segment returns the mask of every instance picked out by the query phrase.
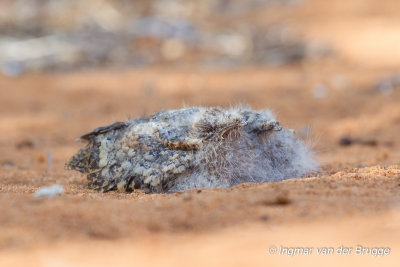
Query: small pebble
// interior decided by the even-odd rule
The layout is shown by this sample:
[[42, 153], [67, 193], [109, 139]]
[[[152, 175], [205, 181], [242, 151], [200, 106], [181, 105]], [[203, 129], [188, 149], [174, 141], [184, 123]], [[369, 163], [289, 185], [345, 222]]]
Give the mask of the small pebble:
[[350, 146], [353, 142], [353, 140], [351, 138], [347, 137], [342, 137], [341, 139], [340, 137], [339, 144], [342, 146]]
[[60, 195], [64, 193], [64, 189], [61, 185], [55, 184], [56, 185], [47, 186], [39, 188], [34, 194], [35, 197], [41, 197], [51, 199], [58, 195]]

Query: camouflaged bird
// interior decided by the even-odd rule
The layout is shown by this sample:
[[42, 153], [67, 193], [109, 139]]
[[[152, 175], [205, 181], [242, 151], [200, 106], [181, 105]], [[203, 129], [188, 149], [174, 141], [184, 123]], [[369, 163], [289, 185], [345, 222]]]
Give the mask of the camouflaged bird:
[[114, 190], [129, 192], [140, 189], [150, 192], [167, 192], [202, 187], [227, 187], [244, 182], [276, 181], [291, 177], [300, 177], [314, 170], [317, 166], [308, 149], [300, 139], [296, 138], [292, 130], [283, 129], [275, 119], [269, 110], [259, 111], [244, 108], [230, 109], [197, 107], [174, 110], [166, 110], [147, 117], [133, 119], [126, 122], [117, 122], [105, 127], [100, 127], [79, 138], [88, 144], [83, 148], [66, 163], [66, 169], [76, 170], [87, 174], [90, 188], [103, 192]]

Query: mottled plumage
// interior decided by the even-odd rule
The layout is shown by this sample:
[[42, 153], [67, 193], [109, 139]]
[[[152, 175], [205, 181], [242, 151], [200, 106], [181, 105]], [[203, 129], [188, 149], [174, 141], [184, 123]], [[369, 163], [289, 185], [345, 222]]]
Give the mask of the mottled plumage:
[[86, 173], [89, 181], [89, 187], [103, 192], [114, 190], [129, 192], [135, 189], [142, 189], [148, 192], [162, 192], [200, 187], [225, 187], [248, 181], [258, 182], [279, 180], [290, 177], [298, 177], [315, 169], [316, 165], [302, 142], [293, 135], [292, 131], [281, 128], [270, 111], [256, 111], [249, 109], [232, 109], [193, 107], [176, 110], [166, 110], [147, 117], [134, 119], [127, 122], [117, 122], [108, 126], [98, 128], [80, 138], [89, 143], [67, 162], [66, 168]]

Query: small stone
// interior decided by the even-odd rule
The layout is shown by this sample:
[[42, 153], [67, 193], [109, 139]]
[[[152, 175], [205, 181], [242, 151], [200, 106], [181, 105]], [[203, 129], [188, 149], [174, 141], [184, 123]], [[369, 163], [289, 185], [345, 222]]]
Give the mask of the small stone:
[[288, 198], [287, 194], [281, 194], [283, 195], [279, 195], [276, 197], [268, 197], [261, 200], [257, 203], [259, 204], [267, 206], [274, 205], [287, 205], [291, 203], [290, 199]]
[[51, 199], [58, 195], [60, 195], [64, 193], [64, 189], [63, 186], [56, 184], [55, 185], [47, 186], [39, 188], [34, 194], [35, 197], [39, 197]]
[[347, 137], [342, 137], [341, 139], [340, 137], [339, 144], [342, 146], [349, 146], [353, 144], [353, 140], [351, 138]]
[[287, 205], [291, 203], [290, 199], [286, 196], [282, 195], [283, 196], [278, 196], [276, 199], [276, 204], [279, 205]]

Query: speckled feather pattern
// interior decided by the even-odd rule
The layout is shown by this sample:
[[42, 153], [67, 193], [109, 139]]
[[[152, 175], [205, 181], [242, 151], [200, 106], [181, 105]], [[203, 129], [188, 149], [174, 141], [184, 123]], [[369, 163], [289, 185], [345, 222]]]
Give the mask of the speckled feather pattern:
[[150, 192], [162, 192], [182, 190], [200, 187], [227, 187], [246, 182], [276, 181], [292, 177], [301, 177], [316, 169], [317, 165], [305, 144], [294, 135], [293, 131], [282, 128], [269, 110], [257, 111], [245, 108], [224, 109], [220, 108], [193, 107], [174, 110], [166, 110], [147, 117], [134, 119], [127, 122], [117, 122], [108, 126], [98, 128], [80, 138], [88, 144], [83, 148], [66, 163], [66, 169], [73, 169], [87, 174], [89, 187], [103, 192], [114, 190], [129, 192], [140, 189]]

